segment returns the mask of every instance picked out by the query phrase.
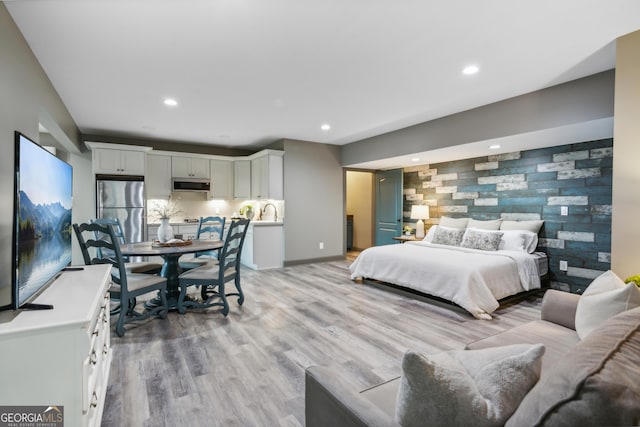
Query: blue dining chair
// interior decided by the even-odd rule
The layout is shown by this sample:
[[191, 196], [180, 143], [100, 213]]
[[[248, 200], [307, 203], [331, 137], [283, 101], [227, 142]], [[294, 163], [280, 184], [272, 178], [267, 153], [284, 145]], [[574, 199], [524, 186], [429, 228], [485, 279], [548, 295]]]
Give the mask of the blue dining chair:
[[[238, 304], [242, 305], [244, 301], [244, 295], [240, 282], [240, 265], [242, 249], [250, 220], [246, 219], [232, 221], [218, 259], [210, 261], [205, 265], [183, 273], [179, 277], [180, 294], [177, 305], [178, 311], [183, 314], [189, 308], [206, 308], [216, 306], [222, 307], [222, 313], [226, 316], [229, 310], [227, 296], [238, 296]], [[193, 301], [186, 298], [188, 286], [201, 286], [201, 293], [202, 301]], [[235, 292], [227, 293], [225, 289], [225, 283], [233, 281], [236, 288]]]
[[[124, 259], [120, 249], [120, 241], [116, 234], [112, 225], [103, 225], [95, 223], [72, 224], [86, 265], [97, 264], [111, 264], [112, 283], [109, 289], [110, 296], [120, 301], [121, 305], [116, 324], [116, 334], [121, 337], [125, 334], [125, 324], [135, 320], [143, 320], [151, 316], [157, 316], [164, 319], [169, 311], [166, 296], [167, 280], [157, 275], [135, 273], [131, 273], [126, 270]], [[152, 309], [140, 312], [135, 310], [137, 297], [153, 292], [158, 294], [160, 298], [160, 304]], [[90, 249], [105, 251], [113, 255], [92, 257]], [[121, 303], [127, 301], [126, 307]]]
[[[123, 256], [126, 266], [127, 271], [133, 273], [156, 274], [160, 272], [162, 268], [162, 264], [153, 262], [139, 261], [132, 262], [128, 256]], [[128, 243], [125, 238], [122, 226], [118, 218], [99, 218], [91, 220], [92, 223], [103, 225], [108, 225], [112, 226], [114, 232], [118, 242], [122, 244]], [[103, 257], [103, 249], [99, 248], [97, 250], [98, 256]], [[96, 238], [100, 238], [100, 236], [96, 234]]]
[[[196, 240], [204, 239], [209, 240], [223, 240], [224, 229], [226, 218], [218, 216], [210, 216], [208, 217], [200, 217], [196, 234]], [[180, 266], [184, 272], [191, 269], [203, 266], [212, 259], [218, 259], [222, 249], [218, 249], [212, 251], [198, 252], [195, 254], [195, 258], [180, 262]]]

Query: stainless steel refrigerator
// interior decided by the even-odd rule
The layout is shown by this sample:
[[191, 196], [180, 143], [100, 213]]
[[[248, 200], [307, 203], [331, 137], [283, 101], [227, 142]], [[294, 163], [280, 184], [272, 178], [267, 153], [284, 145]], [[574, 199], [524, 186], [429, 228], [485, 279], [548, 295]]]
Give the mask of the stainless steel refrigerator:
[[97, 176], [97, 191], [96, 195], [97, 205], [97, 218], [115, 218], [119, 219], [123, 229], [124, 236], [127, 242], [131, 243], [144, 241], [145, 231], [145, 209], [144, 182], [142, 177], [103, 177]]

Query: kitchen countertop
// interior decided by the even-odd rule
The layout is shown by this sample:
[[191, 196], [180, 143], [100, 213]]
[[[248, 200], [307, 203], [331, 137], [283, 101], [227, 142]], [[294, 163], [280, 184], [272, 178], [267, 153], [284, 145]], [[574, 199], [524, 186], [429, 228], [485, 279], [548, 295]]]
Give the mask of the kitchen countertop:
[[269, 221], [257, 220], [251, 222], [250, 225], [259, 226], [281, 226], [283, 225], [283, 221]]

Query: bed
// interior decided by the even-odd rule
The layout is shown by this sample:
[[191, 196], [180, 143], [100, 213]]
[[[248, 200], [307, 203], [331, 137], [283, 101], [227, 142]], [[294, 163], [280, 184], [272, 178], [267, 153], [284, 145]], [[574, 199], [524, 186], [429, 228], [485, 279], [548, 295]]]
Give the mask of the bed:
[[[505, 245], [503, 239], [495, 250], [479, 249], [452, 244], [442, 244], [427, 237], [424, 241], [416, 241], [400, 244], [372, 247], [363, 251], [350, 266], [351, 279], [371, 279], [388, 283], [413, 290], [450, 301], [460, 306], [479, 319], [492, 319], [491, 315], [499, 306], [498, 300], [527, 291], [541, 288], [541, 276], [547, 273], [547, 259], [545, 254]], [[507, 231], [498, 234], [505, 237], [516, 236], [518, 232]], [[488, 235], [484, 230], [475, 234]]]

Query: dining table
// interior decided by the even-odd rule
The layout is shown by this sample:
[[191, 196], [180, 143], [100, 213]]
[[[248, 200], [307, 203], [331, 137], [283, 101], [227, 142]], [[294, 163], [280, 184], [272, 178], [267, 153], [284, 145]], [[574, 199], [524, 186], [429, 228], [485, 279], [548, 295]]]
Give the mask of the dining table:
[[[123, 255], [132, 256], [160, 256], [163, 260], [163, 266], [159, 275], [167, 279], [167, 301], [170, 310], [177, 309], [178, 298], [180, 293], [179, 282], [179, 277], [182, 272], [179, 262], [180, 257], [185, 254], [207, 251], [218, 249], [223, 247], [225, 241], [219, 240], [193, 240], [184, 242], [168, 243], [151, 242], [129, 243], [120, 244], [120, 248]], [[148, 308], [159, 304], [159, 298], [155, 298], [144, 304]]]

